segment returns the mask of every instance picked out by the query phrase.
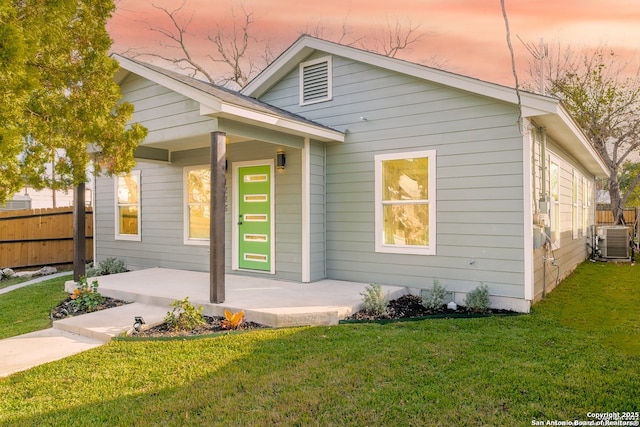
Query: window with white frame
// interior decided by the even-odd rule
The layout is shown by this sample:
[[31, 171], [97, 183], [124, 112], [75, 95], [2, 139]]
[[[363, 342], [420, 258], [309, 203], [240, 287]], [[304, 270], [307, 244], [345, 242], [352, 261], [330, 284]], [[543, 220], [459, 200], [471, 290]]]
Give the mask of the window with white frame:
[[130, 240], [141, 241], [140, 202], [140, 170], [134, 170], [128, 174], [115, 177], [115, 238], [118, 240]]
[[560, 245], [560, 165], [558, 160], [552, 157], [550, 158], [549, 176], [550, 206], [550, 227], [551, 233], [550, 237], [553, 248], [558, 248]]
[[432, 150], [376, 155], [374, 159], [375, 167], [375, 252], [432, 255], [436, 253], [436, 203], [435, 199], [436, 167], [436, 152]]
[[589, 208], [591, 205], [591, 184], [589, 180], [584, 176], [582, 179], [583, 182], [582, 189], [583, 194], [582, 199], [582, 212], [583, 210], [582, 219], [582, 223], [583, 235], [586, 236], [588, 235], [589, 221]]
[[210, 236], [210, 199], [211, 175], [209, 166], [193, 166], [184, 169], [185, 219], [184, 239], [186, 244], [200, 244], [205, 245], [209, 244]]
[[331, 100], [332, 98], [332, 61], [330, 56], [304, 62], [299, 65], [299, 71], [300, 105], [306, 105]]
[[572, 235], [573, 239], [577, 239], [579, 237], [579, 233], [581, 220], [581, 214], [582, 212], [579, 199], [581, 194], [580, 189], [581, 179], [577, 170], [573, 169], [572, 178]]

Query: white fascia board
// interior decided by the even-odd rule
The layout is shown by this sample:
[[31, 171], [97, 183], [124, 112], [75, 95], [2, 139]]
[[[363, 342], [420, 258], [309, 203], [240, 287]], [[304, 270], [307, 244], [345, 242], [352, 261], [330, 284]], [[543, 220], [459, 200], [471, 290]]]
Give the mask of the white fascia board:
[[267, 114], [230, 104], [221, 103], [219, 108], [212, 108], [206, 105], [200, 105], [200, 115], [227, 117], [232, 119], [267, 125], [271, 128], [277, 128], [290, 131], [296, 134], [308, 136], [324, 141], [333, 141], [344, 142], [345, 138], [344, 133], [292, 120], [274, 115]]
[[599, 154], [585, 135], [582, 130], [563, 105], [559, 105], [558, 115], [579, 141], [585, 150], [593, 157], [604, 173], [608, 177], [610, 173], [609, 169], [604, 162]]
[[220, 100], [213, 96], [205, 93], [197, 89], [187, 85], [172, 78], [156, 72], [135, 62], [131, 61], [124, 57], [114, 54], [113, 57], [120, 63], [120, 67], [130, 72], [138, 75], [144, 78], [191, 99], [202, 104], [215, 107], [221, 103]]
[[[311, 55], [315, 51], [321, 51], [333, 55], [340, 56], [425, 80], [514, 104], [518, 102], [516, 91], [513, 88], [434, 68], [385, 56], [307, 36], [302, 36], [288, 49], [247, 85], [240, 93], [254, 97], [259, 98], [272, 86], [292, 70], [298, 66], [299, 62]], [[545, 96], [521, 91], [521, 102], [523, 106], [523, 111], [528, 108], [530, 113], [550, 112], [555, 110], [558, 100]]]

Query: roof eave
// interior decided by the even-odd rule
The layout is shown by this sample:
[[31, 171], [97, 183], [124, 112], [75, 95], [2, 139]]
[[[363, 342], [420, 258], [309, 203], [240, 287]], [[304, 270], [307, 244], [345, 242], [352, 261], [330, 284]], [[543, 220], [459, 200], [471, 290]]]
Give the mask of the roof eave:
[[242, 106], [223, 101], [217, 97], [199, 90], [167, 76], [156, 72], [136, 62], [116, 54], [112, 55], [120, 64], [120, 69], [114, 78], [117, 83], [121, 83], [130, 72], [154, 82], [194, 100], [200, 104], [200, 114], [212, 116], [223, 115], [229, 117], [234, 116], [239, 119], [288, 130], [298, 134], [304, 134], [322, 141], [333, 141], [344, 142], [345, 137], [344, 133], [324, 127], [298, 121], [274, 114], [268, 114]]

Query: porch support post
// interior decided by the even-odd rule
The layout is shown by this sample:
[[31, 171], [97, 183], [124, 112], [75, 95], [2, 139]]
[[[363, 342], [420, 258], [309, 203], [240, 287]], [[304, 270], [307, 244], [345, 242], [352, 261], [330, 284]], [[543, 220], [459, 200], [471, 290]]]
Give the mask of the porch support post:
[[210, 303], [223, 303], [225, 299], [225, 193], [226, 182], [225, 171], [226, 147], [226, 133], [217, 131], [211, 133], [211, 152], [210, 165], [211, 169], [210, 190], [210, 298]]
[[74, 189], [73, 229], [74, 230], [73, 241], [73, 281], [78, 282], [82, 276], [84, 276], [86, 272], [85, 266], [86, 244], [86, 235], [85, 230], [86, 226], [85, 209], [85, 183], [80, 183]]

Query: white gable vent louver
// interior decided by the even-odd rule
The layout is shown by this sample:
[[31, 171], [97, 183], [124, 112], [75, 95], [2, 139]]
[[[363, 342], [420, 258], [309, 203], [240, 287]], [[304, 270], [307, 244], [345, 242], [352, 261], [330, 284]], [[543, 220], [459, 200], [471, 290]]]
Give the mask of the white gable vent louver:
[[303, 105], [330, 100], [332, 96], [331, 83], [331, 57], [324, 57], [312, 61], [308, 61], [300, 64], [300, 104]]

